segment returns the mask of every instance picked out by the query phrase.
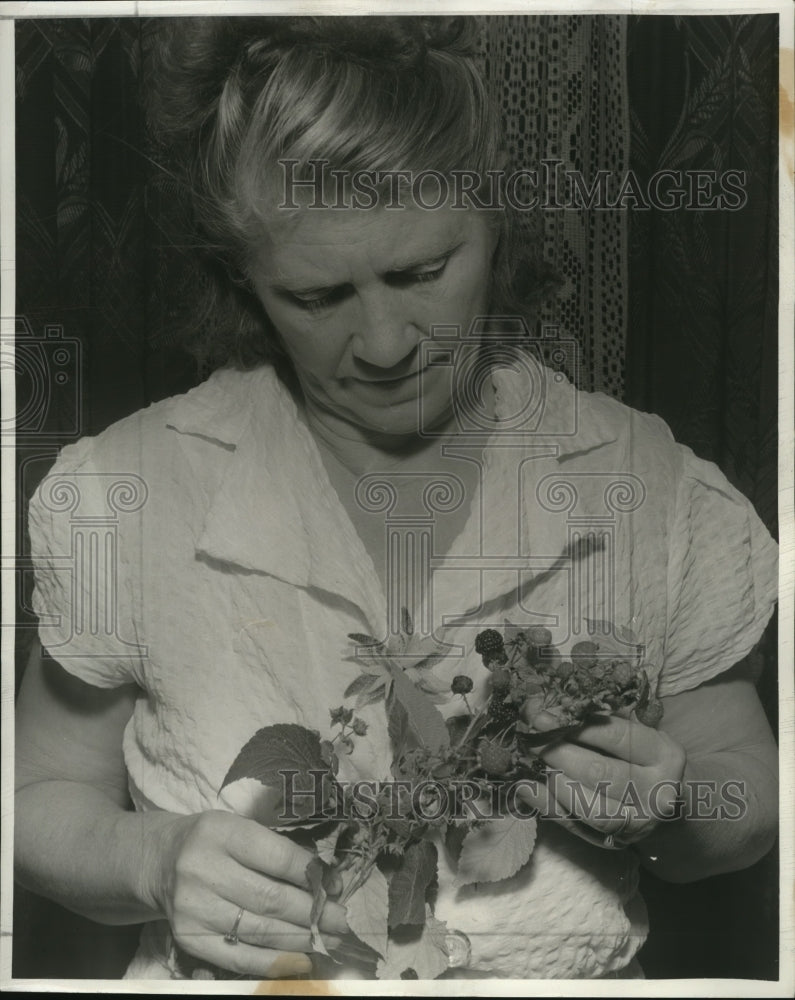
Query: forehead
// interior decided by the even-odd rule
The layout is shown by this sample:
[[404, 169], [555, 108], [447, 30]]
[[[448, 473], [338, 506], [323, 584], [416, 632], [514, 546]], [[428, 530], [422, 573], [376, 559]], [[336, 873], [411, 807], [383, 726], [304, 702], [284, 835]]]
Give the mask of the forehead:
[[294, 269], [301, 274], [308, 268], [343, 272], [352, 265], [366, 264], [374, 270], [398, 269], [443, 254], [462, 242], [476, 237], [487, 226], [483, 214], [471, 209], [461, 210], [446, 206], [434, 211], [408, 205], [398, 209], [388, 209], [380, 206], [370, 209], [302, 208], [288, 212], [272, 214], [255, 241], [254, 256], [257, 265], [272, 274], [287, 278]]

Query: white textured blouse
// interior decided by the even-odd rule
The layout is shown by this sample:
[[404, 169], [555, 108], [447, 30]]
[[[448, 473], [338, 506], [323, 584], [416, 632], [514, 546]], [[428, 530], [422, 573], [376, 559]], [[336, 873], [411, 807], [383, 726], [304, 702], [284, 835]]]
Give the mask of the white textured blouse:
[[[123, 740], [134, 807], [185, 813], [225, 807], [256, 817], [261, 788], [246, 780], [217, 793], [238, 750], [260, 727], [277, 722], [301, 723], [329, 736], [329, 712], [359, 672], [347, 633], [388, 634], [388, 603], [373, 563], [331, 484], [315, 443], [291, 397], [269, 366], [246, 372], [223, 370], [186, 395], [159, 402], [64, 450], [30, 504], [30, 532], [37, 577], [34, 598], [43, 647], [70, 672], [100, 688], [135, 682], [141, 690]], [[645, 648], [646, 663], [662, 697], [691, 689], [733, 666], [753, 648], [772, 612], [776, 594], [776, 547], [751, 505], [716, 468], [675, 442], [661, 418], [631, 410], [605, 395], [578, 392], [561, 376], [545, 370], [540, 407], [530, 423], [515, 419], [528, 408], [521, 379], [507, 369], [492, 372], [497, 422], [482, 453], [481, 488], [451, 549], [442, 558], [433, 552], [433, 525], [455, 501], [456, 480], [440, 463], [437, 488], [384, 475], [363, 485], [362, 502], [383, 511], [386, 533], [430, 538], [428, 619], [452, 651], [434, 670], [441, 680], [468, 673], [476, 685], [470, 698], [485, 699], [487, 673], [473, 649], [475, 633], [487, 626], [545, 624], [564, 653], [587, 634], [587, 618], [607, 620], [630, 629]], [[637, 863], [632, 851], [604, 851], [543, 820], [534, 854], [517, 875], [500, 883], [456, 888], [442, 848], [436, 916], [472, 940], [471, 974], [507, 979], [615, 976], [628, 966], [647, 935], [646, 911], [637, 893]], [[350, 774], [388, 780], [390, 757], [383, 702], [360, 710], [370, 729], [346, 763]], [[169, 937], [166, 922], [148, 924], [128, 977], [169, 978]], [[572, 544], [597, 539], [572, 560]], [[463, 710], [452, 695], [443, 714]]]

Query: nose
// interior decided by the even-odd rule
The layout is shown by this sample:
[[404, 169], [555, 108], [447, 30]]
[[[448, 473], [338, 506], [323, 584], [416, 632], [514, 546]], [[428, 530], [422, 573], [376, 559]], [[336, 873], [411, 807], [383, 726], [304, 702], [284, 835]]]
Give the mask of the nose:
[[361, 297], [354, 323], [352, 338], [352, 352], [357, 362], [366, 367], [374, 368], [385, 377], [399, 377], [410, 372], [417, 346], [422, 336], [422, 331], [409, 319], [404, 306], [390, 297], [389, 292]]

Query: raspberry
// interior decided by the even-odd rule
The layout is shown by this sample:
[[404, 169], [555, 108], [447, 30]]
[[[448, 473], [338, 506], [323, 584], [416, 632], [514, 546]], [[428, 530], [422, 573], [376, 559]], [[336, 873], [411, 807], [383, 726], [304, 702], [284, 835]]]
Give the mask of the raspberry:
[[499, 697], [492, 696], [489, 701], [488, 706], [488, 713], [491, 719], [498, 723], [509, 724], [515, 722], [518, 717], [518, 708], [514, 703], [504, 701]]
[[359, 736], [365, 736], [368, 730], [368, 724], [363, 720], [357, 717], [353, 719], [352, 727], [354, 733]]
[[475, 641], [475, 651], [485, 657], [504, 652], [504, 641], [502, 636], [494, 629], [486, 629], [477, 635]]
[[529, 628], [525, 633], [528, 641], [532, 646], [539, 647], [548, 646], [552, 644], [552, 635], [549, 629], [541, 626], [537, 626]]
[[451, 686], [451, 689], [454, 694], [466, 694], [472, 691], [473, 687], [473, 682], [470, 677], [463, 675], [456, 675], [453, 679]]
[[479, 759], [481, 767], [488, 773], [500, 775], [505, 774], [512, 768], [513, 760], [512, 752], [508, 748], [496, 743], [484, 739], [479, 746]]
[[511, 672], [507, 669], [502, 667], [493, 671], [492, 678], [492, 689], [495, 693], [503, 695], [508, 692], [511, 686]]
[[628, 685], [632, 678], [632, 670], [630, 664], [622, 660], [612, 663], [612, 677], [615, 684], [622, 688]]
[[574, 645], [571, 652], [571, 658], [573, 662], [579, 666], [588, 667], [594, 666], [597, 661], [598, 645], [590, 641], [581, 641]]

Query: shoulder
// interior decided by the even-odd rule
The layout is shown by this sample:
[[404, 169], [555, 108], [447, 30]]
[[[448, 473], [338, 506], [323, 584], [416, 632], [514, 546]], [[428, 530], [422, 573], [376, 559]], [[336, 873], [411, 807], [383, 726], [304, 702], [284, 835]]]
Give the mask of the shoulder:
[[216, 371], [205, 381], [184, 394], [176, 395], [151, 404], [117, 421], [96, 435], [86, 436], [62, 449], [50, 475], [86, 472], [155, 472], [160, 468], [169, 468], [183, 447], [185, 438], [201, 439], [216, 446], [219, 456], [234, 448], [250, 420], [254, 401], [276, 391], [275, 376], [271, 369], [259, 368], [248, 371], [224, 369]]

